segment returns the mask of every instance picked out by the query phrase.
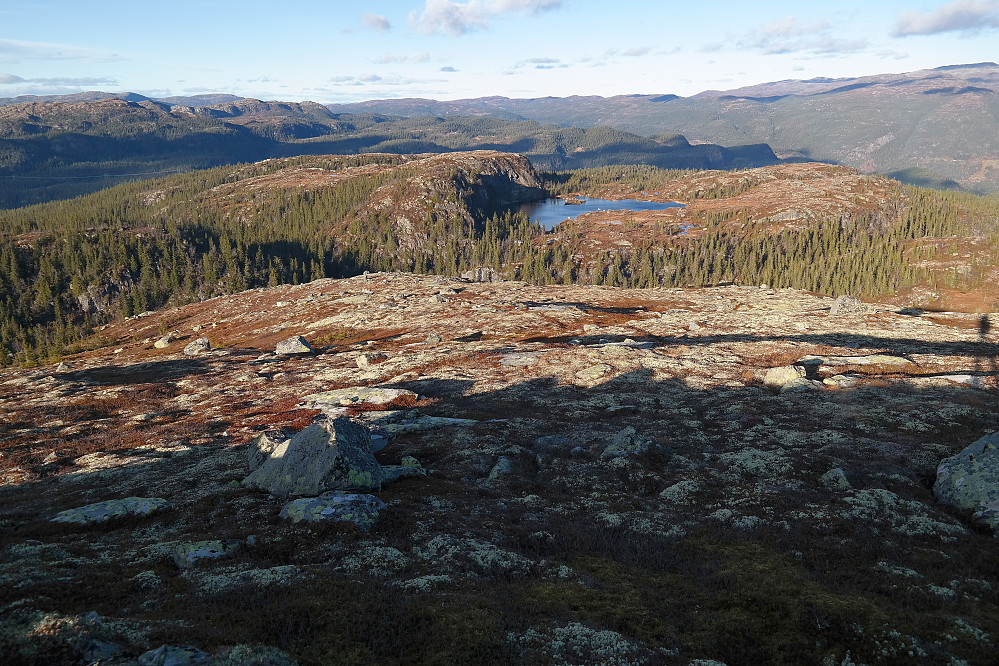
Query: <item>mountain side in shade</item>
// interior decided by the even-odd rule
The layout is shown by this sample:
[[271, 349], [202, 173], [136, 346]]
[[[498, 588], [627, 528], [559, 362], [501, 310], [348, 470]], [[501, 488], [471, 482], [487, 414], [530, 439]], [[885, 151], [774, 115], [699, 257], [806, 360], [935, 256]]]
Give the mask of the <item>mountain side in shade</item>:
[[765, 83], [727, 91], [708, 91], [686, 98], [670, 95], [577, 96], [562, 98], [511, 99], [494, 97], [443, 102], [428, 100], [382, 100], [330, 106], [334, 111], [388, 113], [400, 115], [485, 115], [583, 127], [603, 125], [645, 136], [681, 133], [693, 142], [710, 142], [722, 145], [767, 144], [782, 158], [818, 160], [848, 165], [869, 173], [896, 173], [905, 178], [908, 169], [918, 169], [917, 184], [929, 180], [954, 181], [967, 190], [999, 192], [999, 66], [992, 62], [944, 67], [901, 74], [883, 74], [856, 78], [796, 80]]
[[642, 163], [667, 168], [694, 169], [731, 169], [769, 165], [780, 161], [765, 144], [725, 147], [709, 144], [691, 145], [681, 135], [652, 139], [605, 127], [584, 129], [489, 118], [400, 117], [371, 114], [338, 114], [315, 102], [283, 102], [243, 99], [195, 107], [161, 101], [108, 98], [81, 102], [36, 102], [0, 106], [0, 207], [12, 207], [83, 194], [126, 181], [220, 165], [307, 154], [414, 153], [491, 149], [525, 153], [539, 169], [563, 169], [616, 164]]

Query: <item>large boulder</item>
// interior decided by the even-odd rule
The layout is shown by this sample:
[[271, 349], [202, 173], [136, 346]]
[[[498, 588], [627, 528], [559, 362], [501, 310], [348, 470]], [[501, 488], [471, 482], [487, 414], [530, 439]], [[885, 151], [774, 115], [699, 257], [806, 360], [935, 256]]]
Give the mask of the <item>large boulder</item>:
[[370, 434], [367, 429], [343, 417], [330, 421], [311, 425], [275, 447], [257, 469], [244, 479], [243, 486], [265, 490], [277, 496], [316, 496], [329, 491], [358, 490], [363, 491], [379, 490], [384, 477], [382, 469], [372, 454]]
[[954, 456], [943, 460], [938, 466], [936, 480], [933, 487], [933, 493], [940, 502], [962, 509], [972, 511], [976, 520], [991, 527], [993, 531], [999, 534], [999, 431], [981, 438]]
[[862, 301], [854, 296], [846, 295], [842, 295], [836, 298], [830, 309], [830, 315], [836, 316], [848, 314], [863, 314], [869, 311], [868, 306]]

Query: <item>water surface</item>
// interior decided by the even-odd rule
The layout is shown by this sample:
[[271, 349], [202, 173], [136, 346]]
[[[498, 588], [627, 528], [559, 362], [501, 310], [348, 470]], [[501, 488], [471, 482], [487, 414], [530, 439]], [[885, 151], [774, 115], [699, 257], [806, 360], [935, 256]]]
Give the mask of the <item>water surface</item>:
[[569, 205], [565, 204], [564, 200], [559, 198], [552, 198], [544, 201], [521, 204], [515, 211], [525, 213], [533, 221], [538, 221], [546, 230], [550, 230], [563, 221], [575, 218], [585, 213], [607, 210], [646, 211], [651, 210], [655, 211], [678, 207], [684, 207], [684, 204], [672, 202], [664, 203], [629, 199], [625, 200], [581, 199], [584, 203]]

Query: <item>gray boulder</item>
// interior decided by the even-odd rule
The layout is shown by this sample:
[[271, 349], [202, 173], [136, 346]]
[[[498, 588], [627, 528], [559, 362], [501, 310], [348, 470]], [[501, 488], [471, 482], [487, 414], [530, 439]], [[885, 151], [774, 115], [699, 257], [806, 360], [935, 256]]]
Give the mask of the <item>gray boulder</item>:
[[806, 377], [806, 369], [801, 365], [792, 365], [790, 366], [777, 367], [768, 369], [764, 378], [764, 385], [770, 387], [779, 389], [783, 387]]
[[993, 531], [999, 534], [999, 431], [981, 438], [954, 456], [941, 461], [937, 469], [937, 476], [933, 488], [934, 495], [941, 502], [961, 509], [973, 511], [976, 520], [991, 527]]
[[329, 520], [353, 523], [365, 531], [369, 532], [381, 510], [385, 509], [387, 505], [375, 496], [367, 494], [353, 494], [330, 492], [317, 497], [296, 499], [288, 503], [281, 509], [279, 516], [297, 522], [303, 521], [312, 522]]
[[842, 295], [836, 298], [830, 309], [830, 315], [835, 316], [849, 314], [862, 314], [868, 312], [868, 306], [862, 301], [854, 296], [846, 295]]
[[195, 666], [209, 663], [211, 657], [206, 653], [192, 646], [177, 646], [163, 645], [158, 648], [146, 652], [140, 655], [137, 660], [141, 666]]
[[194, 356], [207, 351], [211, 350], [211, 345], [209, 339], [206, 337], [201, 337], [186, 345], [183, 351], [185, 355]]
[[114, 518], [129, 516], [146, 516], [169, 506], [169, 502], [165, 499], [157, 498], [128, 497], [122, 499], [105, 501], [63, 511], [57, 514], [51, 521], [58, 522], [85, 524], [93, 524], [102, 523]]
[[329, 491], [358, 490], [367, 491], [380, 489], [384, 473], [372, 454], [370, 436], [367, 428], [353, 423], [348, 418], [338, 418], [321, 424], [313, 424], [277, 446], [256, 470], [243, 480], [243, 486], [265, 490], [277, 496], [316, 496]]
[[173, 340], [173, 336], [169, 333], [158, 339], [154, 344], [154, 348], [161, 349], [168, 347]]
[[234, 556], [239, 550], [241, 542], [237, 540], [207, 540], [209, 541], [188, 542], [175, 544], [172, 556], [174, 563], [181, 569], [190, 567], [201, 560], [210, 559], [219, 559]]
[[291, 355], [312, 354], [314, 351], [310, 344], [301, 336], [295, 336], [282, 341], [276, 345], [275, 354], [280, 355]]
[[656, 445], [654, 441], [644, 436], [637, 434], [635, 428], [629, 426], [618, 432], [601, 454], [601, 459], [606, 459], [621, 458], [646, 452]]

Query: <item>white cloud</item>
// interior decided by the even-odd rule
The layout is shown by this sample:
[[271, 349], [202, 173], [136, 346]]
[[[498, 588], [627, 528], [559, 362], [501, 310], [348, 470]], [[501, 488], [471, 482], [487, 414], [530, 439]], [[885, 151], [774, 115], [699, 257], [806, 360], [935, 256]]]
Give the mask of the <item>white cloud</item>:
[[10, 85], [15, 84], [30, 84], [46, 88], [84, 87], [93, 86], [117, 86], [119, 82], [115, 79], [109, 78], [86, 77], [78, 78], [67, 77], [33, 78], [27, 79], [11, 74], [0, 73], [0, 84]]
[[638, 46], [640, 47], [635, 47], [624, 50], [621, 54], [627, 57], [638, 57], [646, 55], [651, 51], [651, 47], [647, 46]]
[[391, 23], [386, 17], [370, 13], [364, 13], [361, 18], [362, 22], [366, 28], [383, 32], [389, 31], [391, 28]]
[[73, 45], [25, 41], [5, 39], [0, 39], [0, 63], [16, 63], [28, 60], [77, 60], [87, 62], [111, 62], [124, 60], [119, 54]]
[[971, 33], [983, 30], [999, 28], [999, 1], [993, 0], [978, 1], [974, 0], [956, 0], [941, 6], [933, 12], [907, 11], [900, 14], [892, 32], [893, 36], [927, 35], [948, 32], [960, 32]]
[[431, 60], [430, 52], [422, 52], [412, 55], [396, 54], [386, 53], [373, 60], [377, 64], [389, 64], [409, 62], [418, 63], [425, 63]]
[[425, 8], [418, 16], [415, 12], [410, 15], [410, 22], [415, 29], [428, 34], [447, 33], [457, 36], [480, 29], [488, 28], [493, 19], [505, 14], [513, 13], [531, 15], [562, 7], [562, 0], [469, 0], [465, 2], [456, 2], [452, 0], [426, 0]]
[[[801, 25], [795, 17], [791, 16], [784, 19], [772, 22], [744, 34], [738, 41], [739, 48], [756, 50], [766, 55], [775, 55], [791, 53], [801, 53], [815, 55], [829, 55], [854, 52], [867, 48], [868, 44], [864, 39], [843, 39], [830, 34], [830, 25], [826, 22], [819, 22], [807, 25]], [[712, 45], [709, 50], [719, 50], [720, 45]]]

